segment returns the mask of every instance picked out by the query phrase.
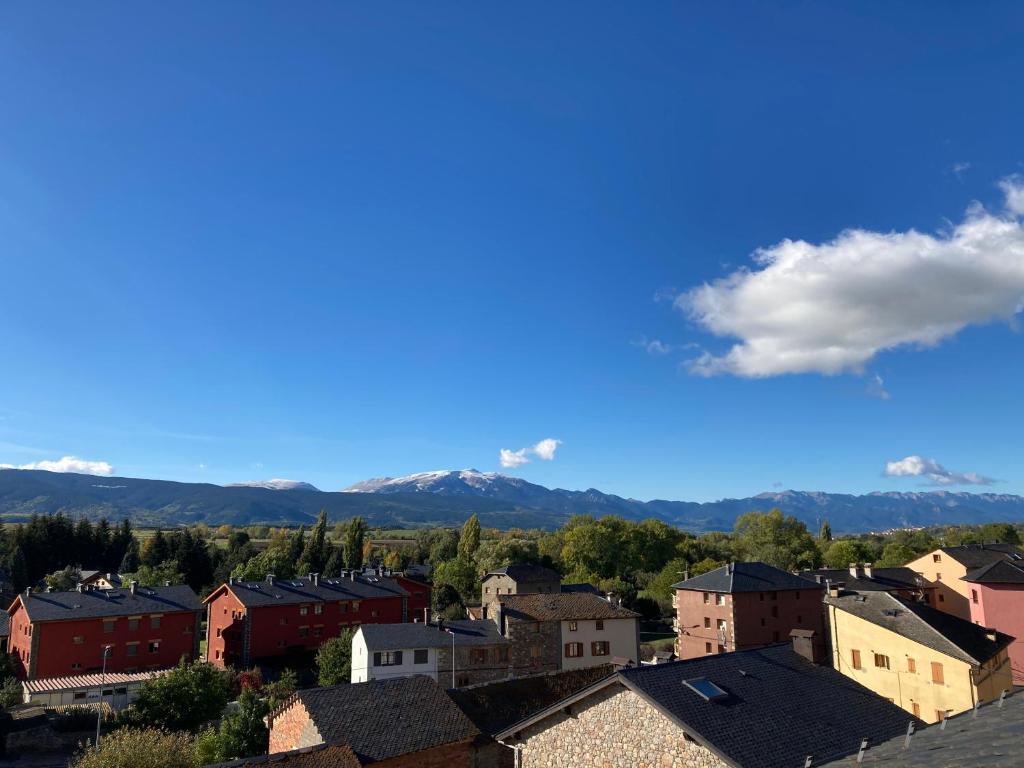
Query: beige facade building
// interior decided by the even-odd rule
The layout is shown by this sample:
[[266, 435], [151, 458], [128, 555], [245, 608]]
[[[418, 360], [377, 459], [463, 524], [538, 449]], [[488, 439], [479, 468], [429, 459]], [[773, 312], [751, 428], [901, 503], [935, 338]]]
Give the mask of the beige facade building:
[[1024, 560], [1024, 553], [1018, 547], [1004, 544], [974, 544], [952, 547], [943, 547], [909, 562], [906, 566], [927, 581], [934, 583], [935, 595], [932, 605], [940, 610], [966, 620], [971, 619], [970, 594], [971, 585], [962, 580], [969, 573], [1003, 559]]

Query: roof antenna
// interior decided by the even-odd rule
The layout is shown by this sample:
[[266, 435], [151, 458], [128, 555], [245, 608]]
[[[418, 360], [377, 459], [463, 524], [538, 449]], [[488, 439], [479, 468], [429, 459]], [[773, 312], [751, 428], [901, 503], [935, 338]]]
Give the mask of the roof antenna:
[[914, 723], [912, 720], [908, 722], [907, 732], [905, 736], [904, 749], [909, 749], [911, 742], [912, 737], [914, 733]]
[[864, 755], [868, 747], [869, 739], [866, 737], [862, 739], [856, 760], [857, 764], [861, 764], [863, 761]]
[[805, 759], [804, 768], [812, 768], [812, 761], [813, 757], [812, 755], [808, 755]]

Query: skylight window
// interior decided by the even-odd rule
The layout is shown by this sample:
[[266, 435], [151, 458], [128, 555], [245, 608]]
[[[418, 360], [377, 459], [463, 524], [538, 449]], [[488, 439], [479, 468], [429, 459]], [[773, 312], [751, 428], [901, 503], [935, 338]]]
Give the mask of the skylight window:
[[683, 681], [684, 686], [688, 687], [707, 701], [718, 701], [727, 698], [729, 694], [704, 676]]

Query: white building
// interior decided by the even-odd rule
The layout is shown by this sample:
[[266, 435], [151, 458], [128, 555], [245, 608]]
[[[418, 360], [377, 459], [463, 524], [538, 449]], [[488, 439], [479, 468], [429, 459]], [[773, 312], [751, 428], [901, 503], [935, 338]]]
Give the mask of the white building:
[[94, 674], [26, 681], [22, 683], [23, 703], [51, 707], [71, 705], [97, 705], [103, 703], [115, 710], [123, 709], [133, 702], [139, 690], [145, 681], [165, 674], [170, 670], [155, 670], [142, 672]]
[[511, 676], [510, 643], [500, 635], [492, 622], [472, 621], [440, 621], [436, 623], [364, 624], [356, 631], [352, 641], [351, 682], [355, 683], [416, 675], [425, 675], [445, 686], [457, 687], [505, 679]]

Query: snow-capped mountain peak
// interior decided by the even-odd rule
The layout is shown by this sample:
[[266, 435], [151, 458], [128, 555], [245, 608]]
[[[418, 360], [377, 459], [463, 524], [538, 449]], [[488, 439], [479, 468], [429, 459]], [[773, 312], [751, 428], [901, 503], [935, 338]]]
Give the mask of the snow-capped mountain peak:
[[266, 480], [256, 480], [229, 484], [225, 487], [248, 487], [261, 488], [273, 490], [289, 490], [320, 491], [315, 486], [307, 482], [277, 478]]
[[498, 488], [517, 487], [530, 484], [518, 478], [511, 477], [492, 472], [486, 473], [473, 469], [439, 470], [417, 473], [400, 477], [388, 477], [374, 478], [356, 483], [344, 489], [345, 492], [381, 493], [423, 492], [446, 493], [467, 493], [475, 495], [493, 495], [489, 492]]

